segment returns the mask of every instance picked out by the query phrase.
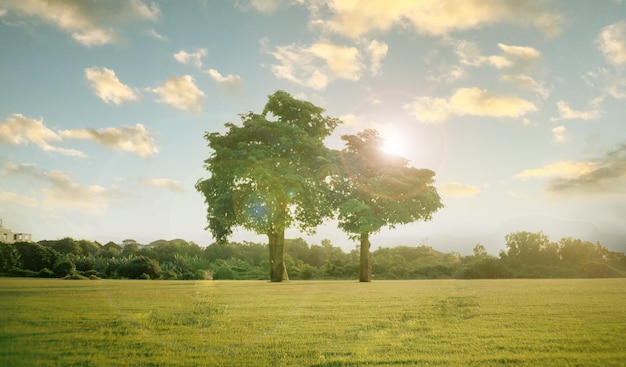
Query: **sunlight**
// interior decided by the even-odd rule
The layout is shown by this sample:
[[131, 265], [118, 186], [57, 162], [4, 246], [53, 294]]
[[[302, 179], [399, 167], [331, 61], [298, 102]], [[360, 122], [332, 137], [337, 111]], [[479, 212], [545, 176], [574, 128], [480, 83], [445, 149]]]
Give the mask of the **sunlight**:
[[389, 154], [400, 156], [407, 157], [408, 149], [406, 141], [404, 137], [398, 134], [391, 135], [387, 135], [383, 137], [384, 141], [383, 146], [382, 144], [381, 150]]

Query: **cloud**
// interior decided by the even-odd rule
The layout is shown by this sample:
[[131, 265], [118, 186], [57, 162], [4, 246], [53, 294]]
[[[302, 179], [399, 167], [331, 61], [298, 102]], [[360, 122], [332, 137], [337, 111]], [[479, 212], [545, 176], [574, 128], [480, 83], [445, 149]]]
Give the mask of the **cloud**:
[[403, 106], [414, 118], [421, 122], [438, 123], [445, 123], [454, 113], [450, 105], [449, 101], [443, 98], [435, 98], [426, 96], [424, 97], [415, 97], [412, 102]]
[[89, 81], [97, 96], [107, 103], [113, 103], [118, 105], [126, 101], [132, 101], [137, 99], [137, 95], [126, 85], [119, 81], [114, 71], [103, 67], [93, 67], [85, 69], [85, 76]]
[[517, 97], [502, 95], [482, 89], [476, 88], [461, 88], [456, 91], [454, 95], [450, 98], [450, 104], [457, 115], [491, 116], [492, 117], [519, 117], [524, 115], [529, 112], [536, 111], [534, 104], [526, 100]]
[[382, 59], [384, 59], [388, 51], [388, 46], [385, 42], [373, 40], [366, 46], [366, 51], [369, 56], [370, 60], [370, 71], [372, 75], [377, 75], [380, 71]]
[[194, 83], [193, 78], [189, 75], [185, 75], [180, 77], [175, 77], [167, 79], [163, 85], [159, 87], [149, 90], [159, 95], [159, 101], [177, 109], [196, 113], [201, 112], [204, 98], [204, 94]]
[[442, 184], [438, 187], [438, 191], [444, 196], [459, 197], [471, 197], [476, 196], [480, 193], [480, 189], [476, 186], [468, 185], [456, 182], [451, 182]]
[[63, 31], [69, 33], [74, 40], [88, 47], [114, 43], [118, 37], [115, 30], [119, 29], [122, 25], [139, 21], [154, 21], [158, 19], [160, 11], [157, 5], [153, 3], [149, 6], [140, 0], [105, 2], [62, 0], [51, 1], [45, 0], [4, 0], [2, 4], [8, 12], [13, 12], [19, 16], [36, 18], [53, 25]]
[[561, 125], [554, 128], [552, 130], [554, 137], [555, 142], [559, 143], [563, 143], [567, 141], [567, 137], [565, 135], [566, 127]]
[[14, 204], [22, 206], [35, 207], [39, 204], [37, 200], [30, 197], [25, 196], [8, 191], [0, 191], [0, 204]]
[[241, 85], [241, 77], [238, 75], [229, 74], [224, 76], [218, 71], [214, 69], [210, 69], [206, 71], [212, 79], [227, 90], [231, 92], [235, 92], [240, 89]]
[[595, 40], [596, 44], [607, 62], [615, 66], [626, 65], [626, 21], [622, 21], [603, 28]]
[[142, 185], [160, 188], [171, 190], [177, 192], [183, 192], [184, 190], [180, 181], [164, 178], [157, 178], [153, 179], [144, 179], [139, 181]]
[[[294, 44], [276, 47], [273, 51], [268, 51], [279, 63], [271, 66], [274, 76], [317, 90], [325, 89], [330, 82], [337, 79], [342, 79], [354, 81], [359, 80], [365, 67], [358, 49], [354, 47], [347, 47], [335, 45], [326, 40], [322, 40], [307, 47]], [[381, 52], [378, 47], [376, 52]]]
[[512, 96], [503, 95], [477, 88], [459, 88], [449, 99], [426, 97], [415, 97], [411, 103], [404, 105], [404, 108], [414, 117], [419, 121], [433, 123], [442, 123], [448, 120], [452, 116], [462, 116], [466, 115], [494, 117], [520, 117], [530, 112], [537, 111], [534, 104], [524, 99]]
[[108, 148], [121, 150], [133, 153], [143, 157], [148, 157], [158, 153], [158, 149], [154, 144], [153, 138], [143, 125], [139, 124], [133, 126], [124, 126], [120, 128], [110, 128], [96, 129], [88, 128], [73, 130], [67, 130], [61, 131], [61, 135], [65, 138], [76, 139], [84, 139], [91, 140], [96, 143]]
[[202, 48], [194, 52], [189, 52], [182, 50], [172, 56], [179, 62], [183, 64], [190, 64], [200, 69], [203, 65], [202, 60], [207, 54], [207, 50]]
[[7, 11], [5, 9], [1, 9], [0, 7], [0, 17], [4, 17], [2, 16], [6, 15]]
[[41, 171], [35, 165], [29, 164], [19, 164], [9, 163], [4, 165], [10, 174], [18, 174], [27, 176], [46, 186], [41, 189], [42, 198], [40, 202], [43, 208], [48, 210], [63, 211], [74, 211], [98, 214], [103, 212], [108, 206], [111, 201], [119, 199], [121, 196], [119, 192], [105, 188], [99, 185], [82, 185], [75, 181], [69, 174], [59, 171]]
[[571, 109], [567, 103], [563, 101], [558, 101], [557, 106], [559, 113], [559, 117], [555, 117], [550, 119], [550, 121], [568, 120], [572, 119], [593, 120], [598, 119], [601, 115], [601, 111], [599, 110], [578, 111]]
[[526, 46], [507, 45], [502, 43], [498, 43], [498, 47], [502, 50], [503, 54], [486, 56], [482, 55], [480, 50], [477, 44], [469, 41], [462, 40], [455, 43], [455, 51], [460, 60], [461, 64], [472, 66], [490, 65], [500, 69], [526, 70], [533, 66], [537, 60], [541, 57], [541, 53], [534, 48]]
[[505, 74], [501, 76], [500, 80], [507, 83], [515, 86], [519, 88], [527, 90], [531, 90], [535, 92], [545, 99], [550, 96], [550, 90], [545, 86], [534, 79], [528, 75], [522, 74]]
[[436, 35], [445, 35], [451, 32], [476, 28], [502, 22], [515, 23], [524, 25], [529, 24], [537, 28], [549, 36], [557, 35], [561, 29], [563, 19], [560, 14], [545, 12], [537, 8], [536, 3], [511, 0], [450, 0], [443, 3], [438, 0], [426, 0], [422, 1], [408, 0], [380, 1], [332, 0], [327, 2], [328, 9], [332, 15], [330, 19], [317, 19], [312, 22], [322, 27], [351, 38], [359, 38], [371, 32], [385, 32], [395, 26], [412, 27], [418, 32]]
[[575, 178], [584, 175], [597, 169], [597, 163], [590, 162], [556, 161], [558, 162], [549, 163], [540, 168], [532, 169], [527, 169], [520, 173], [513, 176], [516, 179], [525, 179], [541, 177]]
[[168, 38], [162, 35], [152, 28], [146, 30], [146, 35], [157, 40], [162, 41], [167, 41], [168, 39]]
[[0, 124], [0, 143], [11, 144], [13, 145], [33, 143], [46, 152], [55, 152], [64, 155], [78, 157], [85, 157], [84, 153], [77, 150], [58, 147], [50, 145], [50, 142], [59, 142], [63, 139], [58, 134], [46, 127], [41, 119], [39, 120], [25, 117], [21, 114], [12, 114], [5, 122]]
[[246, 11], [250, 9], [253, 9], [260, 12], [268, 14], [272, 13], [282, 5], [288, 4], [291, 1], [287, 0], [238, 0], [236, 3], [236, 7], [242, 10]]
[[548, 187], [548, 191], [555, 194], [564, 193], [597, 194], [609, 194], [613, 193], [624, 194], [626, 185], [626, 144], [621, 144], [614, 150], [597, 159], [581, 163], [589, 165], [589, 169], [584, 171], [577, 175], [572, 175], [568, 177], [559, 177], [551, 182]]

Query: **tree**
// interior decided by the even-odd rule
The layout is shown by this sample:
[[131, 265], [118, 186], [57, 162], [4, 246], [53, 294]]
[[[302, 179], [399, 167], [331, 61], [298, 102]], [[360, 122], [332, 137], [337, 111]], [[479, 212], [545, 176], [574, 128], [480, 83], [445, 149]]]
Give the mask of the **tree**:
[[559, 262], [558, 248], [557, 244], [550, 242], [549, 237], [542, 232], [536, 232], [521, 231], [508, 234], [505, 237], [507, 250], [506, 254], [501, 252], [501, 257], [510, 259], [518, 265], [554, 265]]
[[195, 188], [204, 195], [207, 206], [207, 227], [218, 242], [224, 241], [236, 226], [267, 236], [270, 256], [270, 281], [281, 281], [287, 278], [284, 260], [284, 232], [287, 228], [296, 227], [309, 233], [327, 217], [332, 216], [332, 210], [327, 201], [328, 189], [326, 179], [333, 153], [323, 145], [323, 140], [338, 126], [339, 120], [323, 116], [324, 110], [308, 102], [295, 99], [282, 90], [270, 95], [261, 115], [251, 112], [241, 115], [242, 127], [231, 123], [226, 124], [227, 131], [223, 134], [215, 132], [204, 134], [213, 153], [205, 162], [205, 167], [211, 174], [210, 178], [198, 180]]
[[377, 232], [385, 226], [392, 228], [399, 224], [405, 224], [421, 220], [430, 220], [434, 212], [443, 207], [440, 197], [434, 185], [434, 172], [427, 169], [418, 169], [410, 166], [405, 158], [384, 153], [381, 149], [382, 139], [376, 130], [366, 130], [355, 135], [346, 135], [341, 138], [346, 142], [343, 150], [339, 152], [340, 174], [335, 176], [333, 187], [335, 194], [333, 199], [338, 209], [339, 227], [353, 239], [360, 241], [360, 282], [371, 282], [370, 235]]

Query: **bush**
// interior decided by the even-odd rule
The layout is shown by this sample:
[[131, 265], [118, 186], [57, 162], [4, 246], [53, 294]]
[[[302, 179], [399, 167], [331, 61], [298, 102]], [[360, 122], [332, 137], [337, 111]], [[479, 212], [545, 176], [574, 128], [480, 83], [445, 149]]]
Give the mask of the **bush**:
[[38, 273], [34, 271], [26, 269], [23, 269], [15, 267], [16, 268], [12, 268], [9, 272], [9, 276], [14, 277], [37, 277]]
[[118, 271], [119, 276], [131, 279], [140, 279], [144, 278], [152, 279], [156, 279], [160, 278], [161, 274], [161, 269], [158, 263], [154, 260], [144, 256], [140, 256], [131, 260], [126, 264], [120, 267]]
[[76, 271], [76, 268], [73, 262], [69, 260], [62, 260], [55, 265], [53, 269], [54, 275], [58, 277], [63, 277]]
[[44, 278], [52, 278], [55, 276], [54, 272], [47, 268], [43, 268], [38, 272], [37, 277]]

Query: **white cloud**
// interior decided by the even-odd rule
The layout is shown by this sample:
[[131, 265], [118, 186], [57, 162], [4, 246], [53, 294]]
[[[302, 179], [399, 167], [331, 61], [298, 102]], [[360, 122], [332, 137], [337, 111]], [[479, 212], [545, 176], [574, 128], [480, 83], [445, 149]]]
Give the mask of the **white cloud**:
[[117, 105], [121, 104], [122, 102], [136, 100], [137, 96], [132, 89], [119, 81], [114, 71], [104, 67], [93, 67], [85, 69], [85, 76], [90, 82], [97, 96], [107, 103], [113, 103]]
[[558, 162], [549, 163], [540, 168], [531, 169], [527, 169], [520, 173], [515, 175], [514, 178], [519, 179], [526, 179], [538, 177], [548, 177], [569, 178], [573, 178], [581, 176], [593, 171], [597, 168], [597, 164], [590, 162], [556, 161]]
[[66, 130], [61, 132], [62, 137], [73, 139], [84, 139], [91, 140], [98, 144], [102, 145], [108, 148], [121, 150], [133, 153], [143, 157], [148, 157], [158, 153], [158, 149], [154, 144], [153, 138], [143, 125], [138, 124], [135, 126], [125, 126], [118, 128], [113, 128], [93, 129], [89, 128], [74, 130]]
[[7, 11], [5, 9], [1, 9], [0, 7], [0, 17], [4, 17], [2, 16], [6, 15]]
[[437, 84], [442, 82], [447, 83], [451, 83], [463, 79], [466, 75], [465, 69], [458, 65], [454, 65], [447, 67], [441, 67], [437, 70], [430, 71], [430, 75], [426, 76], [428, 81]]
[[38, 206], [39, 202], [35, 199], [8, 191], [0, 191], [0, 204], [15, 204], [23, 206], [34, 207]]
[[524, 24], [531, 24], [549, 36], [553, 36], [559, 33], [562, 23], [562, 17], [558, 14], [541, 11], [536, 4], [509, 0], [450, 0], [444, 3], [438, 0], [425, 0], [421, 1], [409, 0], [379, 1], [340, 0], [331, 0], [326, 3], [333, 16], [328, 20], [318, 19], [312, 23], [318, 24], [324, 29], [328, 29], [349, 37], [358, 38], [368, 33], [376, 31], [387, 31], [395, 26], [411, 26], [419, 32], [437, 35], [444, 35], [454, 31], [476, 28], [501, 22]]
[[554, 137], [555, 142], [559, 143], [563, 143], [567, 141], [567, 137], [565, 135], [566, 130], [565, 126], [561, 125], [554, 128], [552, 130]]
[[242, 81], [240, 76], [231, 74], [224, 76], [218, 71], [214, 69], [210, 69], [206, 71], [212, 79], [227, 90], [231, 92], [235, 92], [240, 89]]
[[194, 52], [189, 52], [182, 50], [172, 56], [179, 62], [183, 64], [190, 64], [200, 69], [203, 65], [202, 60], [207, 54], [207, 50], [202, 48], [197, 50]]
[[419, 121], [434, 123], [441, 123], [446, 122], [452, 115], [461, 116], [466, 115], [496, 117], [520, 117], [530, 112], [537, 111], [534, 104], [524, 99], [512, 96], [503, 95], [477, 88], [459, 88], [449, 99], [426, 97], [415, 97], [411, 103], [404, 105], [404, 108], [414, 117]]
[[318, 90], [323, 90], [332, 80], [343, 79], [354, 81], [359, 80], [365, 67], [361, 60], [361, 56], [357, 48], [334, 45], [328, 41], [323, 40], [306, 47], [295, 45], [280, 46], [269, 52], [279, 63], [271, 66], [275, 76], [308, 87]]
[[[9, 163], [4, 166], [11, 175], [23, 175], [31, 177], [37, 182], [46, 186], [41, 189], [42, 198], [40, 202], [42, 207], [48, 210], [63, 211], [74, 211], [97, 214], [103, 212], [108, 206], [111, 201], [119, 199], [121, 195], [117, 191], [105, 188], [99, 185], [82, 185], [74, 180], [69, 174], [59, 171], [40, 171], [35, 165], [29, 164], [17, 164]], [[26, 200], [26, 203], [32, 203], [33, 201]]]
[[596, 38], [596, 44], [608, 63], [615, 65], [615, 66], [626, 65], [626, 21], [620, 22], [604, 27]]
[[486, 56], [482, 55], [480, 50], [477, 44], [469, 41], [462, 40], [455, 43], [455, 51], [460, 60], [461, 64], [473, 66], [490, 65], [500, 69], [526, 70], [533, 66], [536, 61], [541, 57], [541, 53], [536, 49], [531, 47], [510, 45], [499, 43], [498, 47], [502, 50], [503, 54]]
[[0, 142], [12, 145], [33, 143], [46, 152], [55, 152], [64, 155], [78, 157], [85, 157], [85, 154], [77, 150], [62, 148], [50, 145], [50, 142], [60, 142], [62, 139], [58, 134], [46, 127], [41, 119], [40, 120], [25, 117], [21, 114], [12, 114], [5, 122], [0, 124]]
[[194, 83], [193, 78], [189, 75], [185, 75], [180, 77], [175, 77], [167, 79], [165, 83], [161, 86], [150, 90], [159, 96], [159, 101], [164, 103], [172, 107], [186, 111], [199, 113], [202, 109], [202, 105], [204, 98], [204, 94]]
[[116, 192], [99, 185], [91, 185], [85, 186], [75, 182], [73, 178], [66, 173], [58, 171], [52, 171], [41, 174], [52, 185], [42, 189], [43, 198], [42, 203], [45, 209], [64, 211], [74, 211], [90, 213], [102, 213], [108, 206], [111, 201], [117, 199], [120, 195]]
[[168, 39], [166, 36], [162, 35], [155, 30], [154, 28], [151, 28], [146, 31], [146, 35], [147, 35], [150, 37], [160, 41], [167, 41]]
[[146, 186], [161, 188], [171, 190], [177, 192], [183, 192], [184, 190], [180, 181], [171, 179], [163, 178], [156, 178], [154, 179], [146, 179], [140, 180], [140, 183]]
[[268, 14], [272, 13], [282, 5], [288, 4], [291, 0], [238, 0], [235, 5], [240, 9], [245, 11], [246, 10], [253, 9], [260, 12]]
[[606, 153], [602, 156], [591, 160], [574, 162], [570, 161], [559, 161], [547, 164], [540, 168], [534, 169], [527, 169], [513, 177], [519, 179], [525, 179], [539, 177], [550, 177], [547, 189], [548, 193], [561, 195], [570, 193], [579, 198], [581, 194], [610, 195], [616, 194], [622, 197], [626, 192], [624, 188], [626, 184], [626, 143], [622, 143], [615, 149]]
[[508, 83], [522, 89], [531, 90], [535, 92], [545, 99], [550, 96], [550, 90], [544, 85], [538, 82], [529, 75], [521, 74], [503, 74], [500, 79], [504, 82]]
[[566, 102], [562, 101], [558, 101], [557, 106], [559, 113], [559, 117], [551, 118], [551, 121], [567, 120], [572, 119], [593, 120], [598, 119], [601, 115], [601, 111], [596, 109], [585, 111], [581, 111], [573, 110]]
[[74, 40], [88, 47], [114, 43], [118, 37], [115, 30], [124, 24], [139, 21], [154, 21], [158, 19], [160, 11], [157, 5], [153, 3], [149, 6], [140, 0], [132, 0], [124, 2], [104, 2], [61, 0], [52, 1], [44, 0], [4, 0], [2, 4], [6, 11], [13, 12], [20, 16], [37, 18], [53, 25], [65, 32], [69, 33]]
[[424, 97], [415, 97], [412, 102], [403, 106], [416, 120], [431, 123], [444, 123], [454, 114], [448, 101], [443, 98], [435, 98], [426, 96]]
[[370, 60], [370, 71], [372, 75], [377, 75], [380, 71], [382, 59], [387, 55], [388, 50], [388, 46], [385, 42], [373, 40], [366, 46], [366, 51], [369, 56]]
[[476, 196], [480, 193], [480, 189], [475, 186], [464, 184], [456, 182], [451, 182], [442, 184], [438, 187], [438, 191], [442, 196], [461, 197], [471, 197]]
[[493, 117], [520, 117], [529, 112], [537, 111], [535, 105], [528, 101], [518, 97], [502, 95], [482, 89], [476, 88], [461, 88], [456, 91], [449, 101], [453, 111], [458, 115], [490, 116]]

